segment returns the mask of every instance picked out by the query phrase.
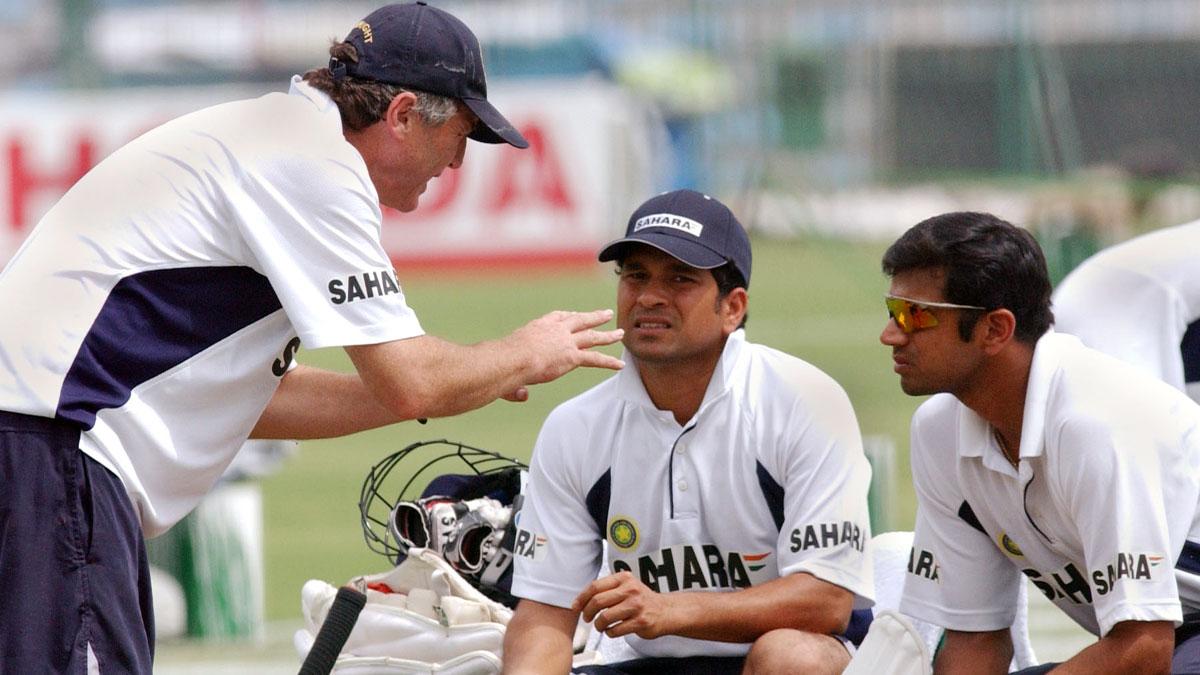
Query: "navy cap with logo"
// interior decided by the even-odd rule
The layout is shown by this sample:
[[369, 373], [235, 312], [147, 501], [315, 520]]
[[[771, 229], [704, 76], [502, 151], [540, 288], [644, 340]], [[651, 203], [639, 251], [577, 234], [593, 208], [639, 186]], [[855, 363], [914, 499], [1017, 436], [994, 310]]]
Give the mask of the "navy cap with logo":
[[730, 209], [716, 199], [695, 191], [686, 189], [667, 192], [653, 197], [638, 207], [630, 217], [624, 237], [608, 243], [597, 256], [601, 262], [621, 259], [627, 245], [634, 243], [648, 244], [693, 267], [710, 270], [730, 262], [739, 273], [748, 289], [752, 260], [750, 244], [746, 231]]
[[345, 39], [358, 50], [357, 63], [331, 59], [329, 66], [334, 79], [349, 76], [400, 86], [461, 100], [481, 121], [468, 137], [486, 143], [508, 143], [519, 148], [528, 148], [528, 142], [486, 98], [486, 83], [481, 51], [477, 38], [463, 22], [443, 10], [418, 2], [410, 4], [391, 4], [376, 10], [355, 25]]

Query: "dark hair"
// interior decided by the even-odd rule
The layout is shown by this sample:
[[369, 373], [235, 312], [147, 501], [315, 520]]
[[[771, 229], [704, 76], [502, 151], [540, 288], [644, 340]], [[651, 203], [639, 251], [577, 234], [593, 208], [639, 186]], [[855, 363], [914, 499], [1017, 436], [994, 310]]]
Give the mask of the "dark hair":
[[[307, 71], [302, 77], [308, 84], [330, 96], [338, 107], [344, 130], [361, 131], [383, 118], [392, 100], [398, 95], [406, 91], [413, 93], [418, 99], [415, 110], [427, 124], [436, 125], [443, 123], [457, 112], [457, 102], [450, 98], [372, 80], [350, 76], [334, 79], [328, 66]], [[341, 61], [357, 63], [358, 59], [357, 49], [350, 42], [335, 42], [329, 49], [330, 56]]]
[[[1031, 344], [1049, 329], [1054, 320], [1050, 305], [1051, 285], [1044, 256], [1036, 240], [1030, 232], [989, 214], [972, 212], [952, 212], [929, 218], [912, 227], [887, 249], [882, 260], [882, 271], [889, 276], [915, 269], [940, 268], [945, 271], [945, 300], [951, 303], [982, 306], [990, 310], [1003, 308], [1011, 311], [1016, 318], [1015, 336], [1020, 341]], [[966, 342], [984, 312], [967, 310], [959, 318], [959, 333]]]
[[[718, 299], [722, 299], [735, 289], [740, 287], [745, 289], [746, 283], [740, 272], [736, 268], [732, 262], [728, 262], [718, 267], [710, 269], [717, 284], [718, 290]], [[744, 328], [748, 320], [748, 310], [743, 316], [742, 320], [738, 327]]]

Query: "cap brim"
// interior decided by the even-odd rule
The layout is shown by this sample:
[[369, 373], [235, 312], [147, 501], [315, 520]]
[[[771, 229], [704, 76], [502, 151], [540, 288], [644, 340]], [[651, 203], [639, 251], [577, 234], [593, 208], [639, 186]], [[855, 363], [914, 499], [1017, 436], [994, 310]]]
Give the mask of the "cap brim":
[[618, 259], [621, 255], [621, 250], [630, 244], [643, 244], [651, 246], [693, 267], [701, 269], [712, 269], [727, 264], [728, 260], [697, 241], [689, 235], [681, 236], [659, 231], [645, 231], [610, 242], [598, 254], [599, 261], [604, 262]]
[[523, 149], [528, 147], [529, 143], [501, 113], [485, 99], [462, 99], [464, 104], [479, 118], [479, 123], [468, 137], [479, 142], [498, 144], [507, 143], [515, 147]]

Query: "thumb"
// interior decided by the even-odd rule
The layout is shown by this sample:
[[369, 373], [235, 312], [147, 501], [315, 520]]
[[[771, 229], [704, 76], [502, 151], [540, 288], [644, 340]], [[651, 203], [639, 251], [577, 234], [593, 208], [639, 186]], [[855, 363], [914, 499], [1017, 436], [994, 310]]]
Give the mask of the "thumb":
[[527, 387], [522, 386], [513, 391], [502, 395], [502, 399], [512, 402], [523, 402], [527, 400], [529, 396]]

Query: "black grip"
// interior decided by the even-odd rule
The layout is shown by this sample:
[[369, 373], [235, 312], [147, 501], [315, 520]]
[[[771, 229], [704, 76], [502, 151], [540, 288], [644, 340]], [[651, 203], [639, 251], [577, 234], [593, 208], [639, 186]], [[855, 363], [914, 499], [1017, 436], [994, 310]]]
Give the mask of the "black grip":
[[312, 646], [299, 671], [299, 675], [327, 675], [332, 671], [337, 658], [350, 635], [359, 615], [367, 600], [366, 595], [350, 587], [340, 587], [327, 615], [315, 638]]

